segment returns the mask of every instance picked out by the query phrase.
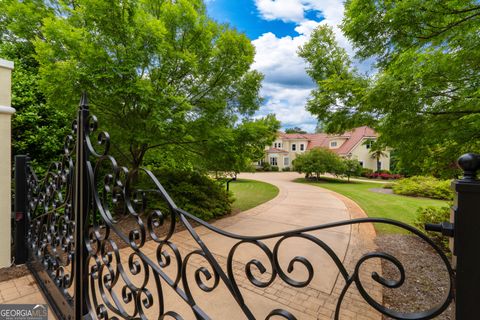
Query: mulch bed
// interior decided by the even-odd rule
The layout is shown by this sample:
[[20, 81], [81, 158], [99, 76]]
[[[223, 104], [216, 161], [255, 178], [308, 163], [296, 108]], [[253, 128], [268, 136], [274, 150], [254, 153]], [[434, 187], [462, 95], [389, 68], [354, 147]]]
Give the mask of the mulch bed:
[[392, 189], [380, 188], [371, 188], [373, 189], [369, 189], [369, 191], [376, 192], [376, 193], [389, 194], [394, 194], [394, 193]]
[[[443, 302], [444, 298], [447, 293], [449, 280], [447, 271], [440, 258], [431, 247], [417, 237], [410, 235], [391, 234], [387, 235], [378, 235], [375, 241], [379, 248], [378, 250], [384, 252], [391, 254], [399, 260], [405, 268], [406, 274], [406, 281], [399, 289], [392, 289], [384, 288], [383, 304], [389, 308], [403, 312], [415, 312], [428, 310], [439, 303]], [[390, 263], [382, 260], [383, 273], [383, 277], [387, 279], [398, 279], [399, 275], [398, 270]], [[454, 306], [452, 303], [441, 315], [435, 318], [442, 320], [455, 320], [455, 315]], [[387, 316], [383, 319], [390, 319]]]
[[0, 282], [7, 281], [12, 279], [19, 278], [25, 276], [29, 274], [29, 271], [26, 265], [20, 265], [18, 266], [14, 266], [0, 269]]

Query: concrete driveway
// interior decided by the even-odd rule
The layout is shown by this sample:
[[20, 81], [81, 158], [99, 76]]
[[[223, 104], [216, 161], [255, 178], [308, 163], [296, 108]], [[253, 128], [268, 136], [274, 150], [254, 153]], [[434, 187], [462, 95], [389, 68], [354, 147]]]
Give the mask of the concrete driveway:
[[[310, 284], [303, 288], [295, 288], [287, 284], [278, 277], [269, 287], [261, 288], [253, 285], [247, 278], [247, 265], [254, 259], [262, 262], [266, 269], [265, 273], [260, 273], [256, 267], [251, 268], [254, 276], [264, 281], [271, 276], [272, 266], [265, 254], [259, 247], [251, 244], [242, 244], [236, 252], [233, 259], [233, 275], [247, 305], [257, 319], [265, 319], [272, 310], [279, 309], [289, 310], [299, 320], [332, 319], [338, 297], [345, 283], [331, 259], [320, 247], [305, 239], [294, 238], [284, 241], [279, 250], [279, 259], [282, 269], [293, 279], [300, 281], [306, 280], [308, 273], [305, 267], [297, 262], [288, 274], [288, 264], [297, 256], [305, 257], [314, 268], [314, 275]], [[243, 179], [252, 179], [267, 182], [277, 186], [280, 191], [276, 198], [250, 210], [217, 221], [213, 224], [222, 230], [242, 235], [262, 235], [285, 231], [364, 216], [363, 211], [352, 201], [330, 191], [314, 186], [293, 182], [302, 175], [291, 172], [283, 173], [242, 173], [239, 177]], [[197, 285], [195, 274], [202, 267], [212, 270], [208, 263], [201, 256], [196, 256], [188, 262], [187, 278], [189, 286], [197, 305], [213, 319], [242, 320], [246, 318], [236, 301], [221, 280], [217, 288], [211, 292], [203, 292]], [[363, 251], [375, 249], [372, 241], [376, 233], [370, 225], [352, 227], [348, 226], [332, 229], [310, 232], [330, 246], [350, 272]], [[225, 272], [229, 251], [238, 241], [215, 233], [202, 226], [194, 228]], [[340, 319], [382, 319], [363, 300], [355, 289], [351, 289], [346, 295], [342, 306]], [[191, 309], [163, 280], [162, 285], [165, 311], [175, 311], [185, 319], [195, 319]], [[183, 260], [191, 252], [200, 247], [186, 230], [175, 234], [170, 241], [178, 247]], [[45, 303], [34, 283], [29, 279], [29, 292], [24, 295], [6, 297], [0, 296], [0, 303]], [[382, 294], [381, 288], [371, 280], [371, 271], [381, 272], [381, 265], [373, 263], [364, 268], [362, 276], [371, 295], [381, 302]], [[129, 257], [139, 261], [134, 251], [128, 247], [121, 250], [121, 260], [130, 281], [139, 285], [144, 281], [145, 270], [136, 276], [128, 272]], [[153, 307], [145, 309], [148, 319], [157, 319], [159, 310], [158, 289], [151, 275], [147, 286], [153, 293]], [[148, 241], [141, 250], [153, 260], [157, 261], [159, 246], [155, 241]], [[161, 270], [174, 279], [178, 270], [173, 252], [169, 252], [172, 261], [171, 265]], [[114, 289], [118, 297], [122, 297], [122, 279]], [[272, 250], [279, 238], [263, 241]], [[213, 277], [209, 280], [200, 272], [199, 276], [205, 284], [212, 285]], [[132, 302], [124, 306], [126, 310], [132, 310]], [[14, 284], [24, 281], [20, 277]], [[185, 289], [180, 280], [179, 287]], [[106, 297], [112, 302], [112, 297]]]

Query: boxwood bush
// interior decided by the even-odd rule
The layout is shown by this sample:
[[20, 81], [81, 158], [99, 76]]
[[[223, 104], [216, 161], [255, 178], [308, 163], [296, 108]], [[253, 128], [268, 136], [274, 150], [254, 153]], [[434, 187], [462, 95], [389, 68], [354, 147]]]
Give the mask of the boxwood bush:
[[426, 197], [436, 199], [448, 200], [452, 200], [454, 193], [450, 188], [451, 180], [440, 180], [433, 177], [419, 176], [414, 176], [414, 177], [403, 179], [398, 181], [393, 187], [394, 193], [402, 195], [420, 197]]

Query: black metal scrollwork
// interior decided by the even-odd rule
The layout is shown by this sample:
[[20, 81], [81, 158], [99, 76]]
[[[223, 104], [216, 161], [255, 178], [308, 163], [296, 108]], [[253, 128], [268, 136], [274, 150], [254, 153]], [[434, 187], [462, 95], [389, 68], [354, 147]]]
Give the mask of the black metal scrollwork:
[[[59, 287], [65, 290], [71, 286], [73, 281], [72, 264], [81, 262], [75, 259], [73, 237], [75, 227], [72, 206], [75, 163], [73, 145], [83, 141], [87, 156], [85, 167], [88, 184], [88, 199], [87, 230], [83, 245], [87, 250], [88, 291], [86, 304], [90, 318], [105, 319], [145, 319], [154, 313], [158, 319], [183, 319], [178, 310], [169, 310], [165, 304], [165, 285], [178, 295], [179, 300], [184, 302], [198, 319], [210, 319], [202, 309], [192, 290], [193, 285], [204, 292], [215, 291], [221, 283], [228, 291], [248, 319], [256, 319], [251, 309], [245, 302], [234, 271], [235, 257], [243, 245], [252, 245], [259, 249], [263, 259], [251, 259], [244, 265], [244, 276], [253, 285], [259, 288], [269, 287], [278, 278], [286, 285], [298, 288], [307, 287], [313, 279], [316, 266], [304, 256], [293, 256], [285, 268], [279, 261], [279, 253], [287, 240], [295, 239], [312, 243], [331, 258], [345, 281], [345, 285], [338, 299], [335, 318], [339, 319], [342, 303], [349, 288], [354, 285], [368, 304], [383, 314], [396, 319], [430, 319], [442, 313], [452, 301], [454, 273], [448, 259], [439, 247], [421, 232], [405, 224], [391, 220], [370, 218], [342, 221], [263, 236], [240, 236], [217, 228], [177, 207], [153, 173], [145, 169], [131, 171], [119, 165], [110, 152], [110, 136], [104, 132], [97, 134], [96, 143], [91, 143], [98, 127], [97, 120], [93, 115], [80, 121], [86, 128], [84, 137], [67, 136], [63, 160], [51, 168], [43, 181], [39, 182], [33, 173], [29, 176], [30, 188], [30, 222], [29, 243], [35, 258], [42, 262]], [[382, 223], [396, 226], [412, 233], [428, 244], [438, 254], [448, 271], [450, 284], [447, 296], [435, 307], [430, 310], [414, 313], [402, 313], [385, 307], [371, 296], [365, 288], [359, 275], [361, 267], [371, 259], [382, 259], [393, 264], [401, 276], [395, 280], [386, 279], [374, 272], [370, 276], [377, 283], [387, 288], [399, 288], [405, 281], [405, 270], [401, 262], [387, 253], [374, 252], [364, 255], [356, 264], [353, 272], [349, 273], [346, 267], [331, 247], [310, 232], [364, 223]], [[237, 241], [229, 250], [226, 265], [222, 265], [201, 239], [192, 224], [198, 224], [224, 237]], [[177, 225], [182, 225], [199, 247], [189, 252], [184, 252], [172, 240]], [[275, 318], [298, 319], [290, 311], [279, 308], [273, 310], [266, 316], [266, 320]], [[301, 270], [301, 278], [293, 277], [293, 270]], [[153, 252], [146, 253], [147, 244], [154, 244]], [[129, 220], [129, 230], [122, 229], [121, 224]], [[268, 246], [265, 241], [275, 239], [273, 246]], [[193, 271], [194, 284], [188, 280]], [[148, 181], [149, 188], [138, 184]], [[203, 264], [192, 263], [193, 260], [202, 260]], [[78, 124], [74, 122], [74, 130]]]

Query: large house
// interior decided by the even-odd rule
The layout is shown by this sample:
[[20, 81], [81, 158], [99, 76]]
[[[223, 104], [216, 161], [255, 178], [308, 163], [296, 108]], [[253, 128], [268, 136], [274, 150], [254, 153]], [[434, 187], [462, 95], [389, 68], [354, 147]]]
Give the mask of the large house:
[[[377, 170], [377, 161], [372, 156], [370, 152], [370, 145], [365, 141], [372, 141], [378, 138], [377, 133], [372, 129], [366, 126], [356, 128], [351, 131], [338, 135], [330, 135], [322, 133], [316, 134], [288, 134], [279, 132], [278, 137], [271, 146], [267, 146], [266, 151], [266, 156], [264, 160], [273, 166], [277, 166], [281, 170], [284, 168], [292, 166], [292, 162], [298, 155], [314, 148], [322, 147], [330, 149], [341, 157], [358, 160], [362, 167], [374, 170]], [[390, 170], [390, 159], [388, 150], [385, 150], [385, 156], [380, 157], [380, 165], [382, 170]]]

